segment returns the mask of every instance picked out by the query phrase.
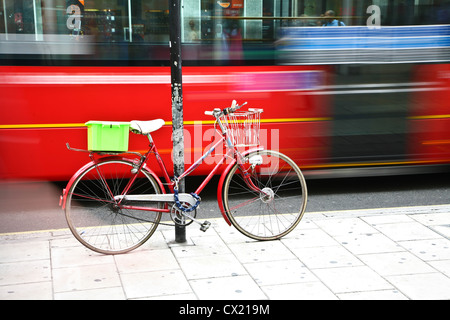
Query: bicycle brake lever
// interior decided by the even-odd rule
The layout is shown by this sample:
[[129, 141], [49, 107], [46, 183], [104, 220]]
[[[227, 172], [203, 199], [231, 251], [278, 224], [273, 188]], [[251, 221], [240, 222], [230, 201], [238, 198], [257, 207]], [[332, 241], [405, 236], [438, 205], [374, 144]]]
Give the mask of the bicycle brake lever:
[[247, 102], [244, 103], [236, 108], [236, 110], [239, 109], [247, 104]]

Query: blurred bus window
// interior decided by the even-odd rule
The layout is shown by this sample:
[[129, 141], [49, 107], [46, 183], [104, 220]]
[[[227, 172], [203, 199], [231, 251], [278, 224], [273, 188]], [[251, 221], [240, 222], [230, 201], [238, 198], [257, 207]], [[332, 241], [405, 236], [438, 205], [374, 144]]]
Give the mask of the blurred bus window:
[[[168, 65], [169, 55], [169, 0], [0, 0], [0, 64], [118, 65]], [[373, 4], [380, 8], [380, 26], [448, 24], [450, 20], [450, 0], [368, 0], [362, 1], [348, 0], [344, 1], [326, 0], [321, 1], [309, 0], [190, 0], [183, 2], [181, 17], [182, 25], [183, 59], [185, 65], [268, 65], [278, 63], [278, 45], [284, 29], [291, 27], [322, 27], [324, 20], [323, 16], [326, 11], [333, 10], [338, 20], [351, 27], [366, 27], [368, 17], [367, 8]]]

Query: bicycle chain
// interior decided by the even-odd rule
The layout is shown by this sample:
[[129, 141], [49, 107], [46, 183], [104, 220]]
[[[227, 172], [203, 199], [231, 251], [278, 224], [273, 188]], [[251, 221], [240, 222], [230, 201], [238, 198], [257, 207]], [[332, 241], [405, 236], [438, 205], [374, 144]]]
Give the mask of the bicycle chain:
[[197, 209], [197, 208], [201, 201], [200, 197], [196, 194], [194, 193], [190, 193], [196, 200], [196, 201], [195, 205], [191, 206], [192, 207], [186, 208], [184, 207], [179, 200], [178, 194], [178, 188], [174, 188], [174, 198], [176, 206], [179, 210], [185, 212], [185, 213], [189, 213]]

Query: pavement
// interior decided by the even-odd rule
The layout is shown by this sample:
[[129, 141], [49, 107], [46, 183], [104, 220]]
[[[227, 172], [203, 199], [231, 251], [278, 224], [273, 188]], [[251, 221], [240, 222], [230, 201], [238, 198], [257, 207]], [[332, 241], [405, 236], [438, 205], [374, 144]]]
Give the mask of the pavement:
[[125, 255], [103, 255], [90, 251], [77, 242], [68, 229], [4, 234], [0, 234], [0, 300], [88, 300], [92, 299], [119, 300], [135, 299], [152, 300], [181, 300], [185, 301], [204, 300], [367, 300], [430, 300], [450, 299], [450, 205], [321, 212], [307, 212], [297, 228], [281, 240], [268, 242], [258, 242], [245, 237], [221, 219], [213, 219], [211, 228], [204, 234], [194, 224], [186, 228], [187, 242], [183, 244], [175, 243], [174, 227], [160, 226], [151, 239], [141, 247]]

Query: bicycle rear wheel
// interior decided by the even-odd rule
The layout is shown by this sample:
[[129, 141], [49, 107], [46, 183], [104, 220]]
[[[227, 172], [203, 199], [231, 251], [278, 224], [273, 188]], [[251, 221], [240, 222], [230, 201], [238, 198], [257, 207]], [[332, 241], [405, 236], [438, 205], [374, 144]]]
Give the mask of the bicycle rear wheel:
[[[91, 166], [80, 173], [68, 191], [65, 210], [67, 223], [74, 236], [85, 246], [94, 251], [105, 254], [118, 254], [130, 251], [138, 247], [147, 241], [155, 231], [161, 218], [161, 212], [124, 209], [114, 200], [114, 196], [121, 195], [130, 180], [134, 175], [135, 165], [132, 161], [124, 160], [107, 160]], [[158, 184], [151, 174], [142, 169], [127, 195], [140, 194], [159, 194], [161, 191]], [[152, 202], [133, 203], [128, 201], [124, 204], [152, 208], [161, 208], [163, 204]]]
[[[307, 198], [306, 182], [298, 166], [288, 157], [278, 152], [269, 150], [251, 152], [244, 160], [243, 173], [237, 163], [232, 167], [225, 180], [223, 191], [223, 200], [226, 213], [230, 221], [240, 232], [249, 237], [258, 240], [272, 240], [281, 238], [293, 230], [298, 224], [302, 218], [306, 208]], [[261, 192], [252, 190], [244, 179], [244, 175], [249, 176], [255, 186], [259, 188]]]

